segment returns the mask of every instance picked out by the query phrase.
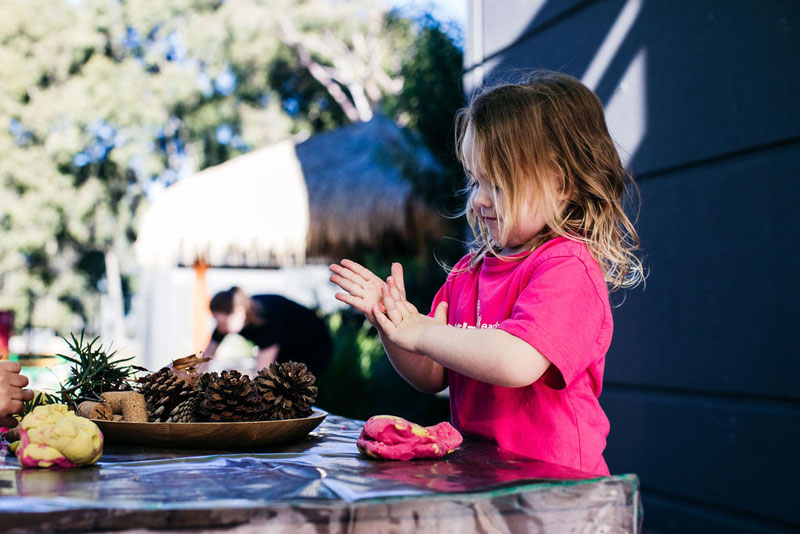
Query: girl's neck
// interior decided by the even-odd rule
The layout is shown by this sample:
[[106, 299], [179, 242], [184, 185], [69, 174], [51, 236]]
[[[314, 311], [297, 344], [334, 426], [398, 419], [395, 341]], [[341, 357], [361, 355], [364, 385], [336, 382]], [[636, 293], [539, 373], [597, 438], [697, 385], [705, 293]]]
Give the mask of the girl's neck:
[[498, 253], [499, 256], [513, 256], [521, 254], [527, 252], [532, 251], [535, 245], [527, 243], [521, 245], [515, 246], [506, 246], [501, 249]]
[[548, 229], [536, 235], [527, 241], [523, 243], [515, 245], [505, 245], [498, 253], [499, 256], [514, 256], [531, 252], [536, 248], [548, 240], [553, 237]]

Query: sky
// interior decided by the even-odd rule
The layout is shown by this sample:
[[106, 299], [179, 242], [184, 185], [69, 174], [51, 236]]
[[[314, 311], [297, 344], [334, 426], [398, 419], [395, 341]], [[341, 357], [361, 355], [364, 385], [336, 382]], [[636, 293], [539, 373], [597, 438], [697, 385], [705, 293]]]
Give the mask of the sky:
[[435, 18], [444, 21], [453, 21], [463, 29], [466, 25], [467, 11], [467, 0], [390, 0], [391, 4], [398, 7], [427, 11], [433, 14]]
[[441, 23], [441, 29], [450, 36], [457, 47], [463, 48], [467, 18], [467, 0], [389, 0], [389, 4], [404, 13], [413, 17], [419, 15], [430, 14]]

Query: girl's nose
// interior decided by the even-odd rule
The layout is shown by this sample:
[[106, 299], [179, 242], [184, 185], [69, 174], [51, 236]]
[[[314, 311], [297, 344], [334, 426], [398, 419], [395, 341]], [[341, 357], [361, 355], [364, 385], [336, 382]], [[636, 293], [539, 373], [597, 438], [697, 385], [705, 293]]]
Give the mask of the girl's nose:
[[478, 187], [478, 188], [473, 197], [473, 202], [475, 206], [489, 208], [492, 204], [492, 200], [491, 196], [484, 187]]

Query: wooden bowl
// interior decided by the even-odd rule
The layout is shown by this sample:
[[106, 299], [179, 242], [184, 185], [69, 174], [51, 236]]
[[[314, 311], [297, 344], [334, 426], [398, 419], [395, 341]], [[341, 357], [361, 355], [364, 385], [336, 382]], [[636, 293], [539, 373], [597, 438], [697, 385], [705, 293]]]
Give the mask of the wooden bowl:
[[134, 444], [172, 448], [215, 449], [241, 449], [288, 442], [304, 437], [321, 423], [328, 414], [323, 411], [314, 409], [313, 414], [305, 418], [273, 421], [239, 422], [162, 423], [147, 423], [93, 420], [101, 429], [106, 443], [117, 444]]

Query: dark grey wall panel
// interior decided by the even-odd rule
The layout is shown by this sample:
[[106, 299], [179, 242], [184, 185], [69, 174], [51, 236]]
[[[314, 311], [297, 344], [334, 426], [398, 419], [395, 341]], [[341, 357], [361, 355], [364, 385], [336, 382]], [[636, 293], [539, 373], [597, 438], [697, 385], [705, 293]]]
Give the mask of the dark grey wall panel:
[[[556, 2], [545, 0], [505, 0], [484, 2], [482, 16], [484, 21], [483, 50], [484, 57], [488, 57], [513, 44], [528, 33], [539, 31], [569, 15], [572, 11], [590, 3], [585, 0], [560, 0]], [[624, 3], [620, 0], [614, 0], [613, 4], [620, 6]]]
[[800, 216], [800, 142], [652, 179], [641, 184], [643, 199], [639, 228], [650, 272], [646, 287], [626, 292], [624, 305], [615, 310], [615, 333], [607, 359], [606, 380], [711, 391], [800, 398], [800, 336], [789, 334], [798, 330], [800, 285], [800, 238], [795, 233]]
[[681, 499], [674, 499], [643, 491], [644, 513], [644, 534], [797, 534], [797, 527], [783, 524], [772, 520], [748, 517], [731, 510], [721, 510], [686, 502]]
[[[597, 93], [604, 102], [608, 101], [636, 54], [644, 49], [646, 66], [646, 109], [647, 133], [635, 155], [634, 163], [637, 173], [645, 173], [781, 140], [800, 136], [800, 98], [800, 62], [795, 59], [800, 46], [800, 2], [712, 2], [644, 2], [638, 15], [597, 87]], [[532, 67], [560, 70], [582, 77], [620, 10], [620, 2], [596, 2], [577, 12], [573, 16], [522, 42], [484, 65], [486, 71], [496, 73]], [[502, 31], [487, 20], [488, 33]]]
[[639, 475], [643, 490], [652, 490], [677, 496], [697, 502], [704, 502], [745, 512], [756, 518], [765, 517], [800, 526], [800, 507], [796, 506], [797, 492], [792, 490], [780, 492], [774, 490], [800, 478], [796, 456], [797, 444], [800, 440], [800, 408], [795, 404], [763, 401], [747, 403], [735, 398], [707, 398], [689, 395], [648, 393], [634, 390], [627, 391], [610, 387], [602, 395], [601, 402], [613, 424], [605, 457], [612, 472], [634, 472]]
[[[562, 71], [580, 77], [589, 65], [598, 47], [600, 46], [623, 6], [625, 2], [615, 1], [613, 2], [596, 2], [553, 25], [548, 25], [545, 29], [522, 41], [518, 41], [514, 46], [484, 63], [484, 70], [490, 77], [510, 71], [533, 68], [547, 68]], [[489, 39], [489, 35], [505, 34], [502, 19], [487, 18], [484, 22], [484, 40]], [[544, 20], [537, 19], [528, 21], [528, 27], [538, 27]], [[517, 14], [507, 10], [505, 17], [517, 16], [523, 18], [525, 14]], [[484, 6], [495, 3], [485, 1]], [[502, 9], [499, 4], [493, 9]], [[548, 4], [557, 4], [551, 0]]]

